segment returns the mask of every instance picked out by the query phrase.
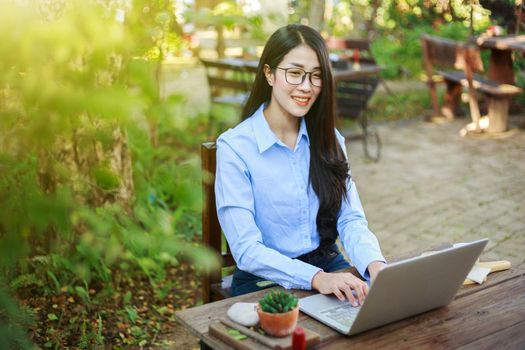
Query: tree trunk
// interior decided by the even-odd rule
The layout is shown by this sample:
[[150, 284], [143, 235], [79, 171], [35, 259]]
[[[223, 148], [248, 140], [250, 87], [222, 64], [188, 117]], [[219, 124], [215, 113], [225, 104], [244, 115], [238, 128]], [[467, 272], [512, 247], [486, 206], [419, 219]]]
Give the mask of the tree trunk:
[[370, 17], [367, 21], [366, 24], [366, 31], [368, 39], [371, 41], [375, 38], [376, 34], [375, 29], [375, 22], [378, 10], [380, 6], [380, 0], [370, 0], [370, 5], [372, 9]]
[[309, 25], [319, 31], [323, 29], [325, 5], [325, 0], [313, 0], [310, 2], [309, 17]]
[[217, 25], [216, 28], [217, 36], [216, 49], [218, 56], [218, 58], [224, 58], [225, 56], [225, 48], [224, 27], [223, 25]]
[[[126, 211], [130, 211], [134, 197], [134, 187], [131, 157], [128, 147], [127, 136], [118, 125], [111, 132], [111, 141], [105, 147], [99, 140], [89, 141], [93, 137], [82, 130], [78, 130], [68, 139], [61, 138], [57, 140], [53, 150], [39, 152], [38, 174], [40, 185], [43, 191], [52, 194], [61, 183], [72, 189], [76, 202], [80, 204], [87, 204], [94, 207], [98, 207], [111, 203], [119, 203]], [[103, 188], [97, 184], [93, 169], [104, 168], [107, 173], [118, 179], [115, 186], [111, 188]]]

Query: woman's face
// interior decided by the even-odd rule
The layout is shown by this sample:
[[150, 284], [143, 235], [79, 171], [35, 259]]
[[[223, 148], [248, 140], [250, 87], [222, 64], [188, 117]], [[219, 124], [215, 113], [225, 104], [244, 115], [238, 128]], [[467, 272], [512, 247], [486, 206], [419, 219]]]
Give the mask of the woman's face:
[[[287, 116], [296, 117], [304, 117], [314, 103], [321, 91], [321, 87], [315, 85], [321, 85], [321, 68], [315, 51], [307, 45], [300, 45], [290, 51], [276, 67], [265, 67], [265, 72], [268, 82], [272, 87], [272, 91], [270, 104], [279, 109]], [[300, 82], [300, 76], [305, 74], [301, 70], [307, 72], [302, 82], [297, 85], [291, 84]]]

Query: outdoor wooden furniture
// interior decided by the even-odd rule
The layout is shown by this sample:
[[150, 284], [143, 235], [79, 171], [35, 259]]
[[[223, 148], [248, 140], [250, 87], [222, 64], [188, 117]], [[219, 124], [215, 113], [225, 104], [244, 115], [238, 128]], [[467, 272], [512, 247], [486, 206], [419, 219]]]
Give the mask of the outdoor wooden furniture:
[[[523, 91], [518, 87], [476, 74], [474, 72], [483, 72], [483, 67], [478, 48], [467, 44], [444, 38], [437, 37], [424, 34], [421, 38], [426, 79], [431, 95], [435, 115], [441, 115], [450, 120], [454, 118], [458, 111], [459, 103], [463, 88], [468, 88], [471, 117], [477, 132], [480, 128], [480, 114], [476, 91], [480, 91], [486, 94], [489, 124], [484, 131], [491, 132], [501, 132], [506, 130], [509, 101], [511, 97]], [[436, 84], [442, 80], [447, 84], [443, 108], [439, 107]], [[448, 69], [453, 68], [456, 70], [439, 70], [438, 68]]]
[[[242, 60], [232, 59], [212, 60], [200, 59], [201, 63], [205, 66], [207, 80], [210, 90], [210, 100], [211, 104], [228, 105], [241, 109], [244, 104], [252, 87], [256, 69], [251, 66], [243, 64]], [[212, 114], [210, 110], [209, 119], [209, 126], [211, 129], [213, 122]]]
[[497, 36], [487, 37], [481, 36], [476, 39], [476, 43], [483, 49], [490, 49], [490, 54], [488, 71], [487, 76], [491, 80], [506, 84], [514, 85], [515, 83], [514, 73], [512, 61], [512, 52], [514, 51], [525, 55], [525, 35], [520, 35], [518, 36]]
[[[425, 78], [430, 90], [433, 108], [435, 116], [443, 116], [451, 121], [459, 113], [459, 104], [463, 87], [467, 88], [469, 92], [469, 102], [471, 107], [472, 119], [479, 119], [480, 115], [477, 98], [474, 87], [474, 72], [483, 72], [483, 66], [478, 50], [468, 50], [467, 45], [453, 40], [424, 34], [421, 38], [421, 42], [423, 54], [423, 61], [426, 74]], [[446, 82], [446, 89], [443, 108], [440, 108], [437, 94], [436, 83]]]
[[346, 38], [342, 39], [332, 38], [328, 38], [326, 41], [327, 47], [331, 50], [346, 52], [350, 61], [356, 62], [367, 63], [371, 63], [375, 64], [376, 62], [372, 54], [370, 44], [370, 40], [363, 38]]
[[380, 157], [381, 145], [380, 139], [378, 134], [375, 130], [370, 130], [367, 115], [365, 112], [369, 101], [381, 80], [379, 76], [380, 68], [373, 57], [370, 47], [370, 41], [367, 39], [336, 39], [332, 38], [327, 40], [327, 45], [330, 50], [341, 51], [342, 58], [333, 64], [333, 72], [336, 83], [336, 96], [338, 115], [342, 118], [354, 119], [358, 121], [362, 131], [362, 134], [356, 134], [344, 135], [348, 140], [361, 139], [363, 143], [365, 154], [370, 160], [378, 161]]
[[487, 75], [490, 80], [498, 82], [507, 88], [511, 93], [504, 95], [499, 99], [490, 99], [489, 104], [489, 131], [503, 131], [507, 129], [507, 116], [512, 96], [522, 93], [522, 89], [515, 87], [515, 77], [512, 59], [512, 51], [521, 54], [525, 54], [525, 35], [519, 35], [517, 36], [499, 36], [487, 37], [481, 36], [476, 39], [476, 43], [483, 49], [490, 49], [490, 54], [488, 71]]
[[201, 145], [201, 157], [202, 179], [203, 197], [202, 220], [202, 238], [203, 244], [211, 248], [221, 256], [221, 266], [217, 267], [208, 274], [204, 274], [202, 279], [203, 291], [203, 302], [207, 303], [211, 301], [219, 300], [231, 296], [230, 291], [232, 275], [222, 277], [222, 268], [235, 266], [236, 264], [231, 253], [227, 242], [221, 230], [217, 215], [214, 188], [216, 168], [216, 146], [215, 142], [206, 142]]
[[[320, 334], [320, 343], [315, 349], [346, 349], [350, 348], [369, 349], [456, 348], [492, 348], [523, 349], [525, 345], [525, 287], [525, 269], [521, 268], [491, 274], [483, 285], [470, 285], [462, 287], [450, 305], [396, 322], [353, 336], [345, 336], [300, 312], [298, 325]], [[257, 302], [268, 290], [256, 292], [223, 300], [177, 312], [176, 316], [182, 325], [188, 329], [202, 341], [204, 349], [208, 346], [214, 349], [233, 349], [208, 333], [208, 327], [226, 315], [228, 308], [236, 302]], [[269, 349], [260, 343], [255, 342], [250, 338], [242, 341], [243, 349]], [[311, 295], [312, 291], [294, 290], [294, 293], [300, 297]]]
[[242, 105], [245, 101], [252, 85], [255, 72], [249, 65], [245, 65], [241, 60], [233, 59], [212, 60], [200, 59], [201, 63], [204, 65], [211, 95], [212, 103], [236, 105]]

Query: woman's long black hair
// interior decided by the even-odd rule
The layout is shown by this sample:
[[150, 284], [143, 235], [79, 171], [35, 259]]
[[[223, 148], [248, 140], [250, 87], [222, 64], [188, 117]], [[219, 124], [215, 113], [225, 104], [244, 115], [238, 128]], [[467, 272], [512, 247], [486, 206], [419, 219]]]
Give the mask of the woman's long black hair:
[[307, 114], [304, 116], [310, 141], [310, 163], [309, 176], [311, 184], [319, 199], [320, 204], [316, 219], [317, 227], [321, 241], [318, 249], [323, 252], [334, 243], [338, 235], [337, 228], [337, 215], [341, 207], [341, 202], [346, 196], [346, 182], [349, 176], [349, 168], [342, 149], [335, 136], [335, 117], [336, 113], [335, 96], [335, 85], [331, 70], [327, 47], [323, 38], [317, 31], [305, 25], [292, 24], [281, 28], [271, 35], [265, 46], [258, 67], [252, 90], [242, 112], [243, 120], [249, 117], [259, 108], [262, 103], [270, 101], [272, 89], [266, 79], [264, 72], [265, 64], [274, 70], [290, 51], [301, 44], [307, 45], [316, 52], [322, 72], [322, 85], [321, 92]]

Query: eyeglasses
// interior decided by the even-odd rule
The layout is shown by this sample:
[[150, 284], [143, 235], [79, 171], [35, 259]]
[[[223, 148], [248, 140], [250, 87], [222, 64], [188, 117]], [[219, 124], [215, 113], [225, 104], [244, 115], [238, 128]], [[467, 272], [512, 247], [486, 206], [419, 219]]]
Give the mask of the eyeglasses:
[[309, 74], [309, 81], [312, 85], [317, 87], [321, 87], [322, 83], [322, 76], [320, 70], [316, 71], [308, 72], [300, 68], [289, 68], [275, 67], [285, 71], [285, 78], [288, 83], [292, 85], [299, 85], [303, 84], [307, 75]]

